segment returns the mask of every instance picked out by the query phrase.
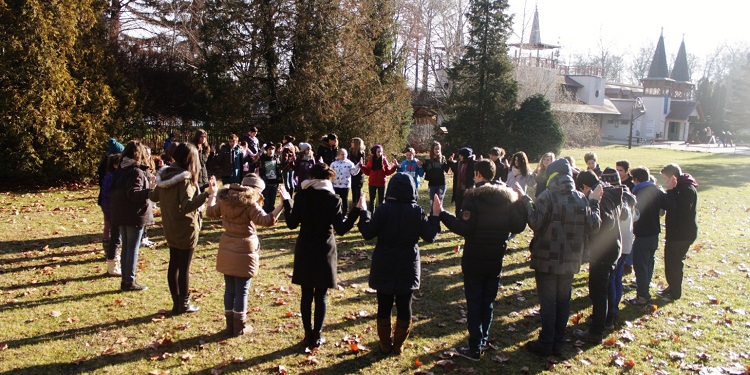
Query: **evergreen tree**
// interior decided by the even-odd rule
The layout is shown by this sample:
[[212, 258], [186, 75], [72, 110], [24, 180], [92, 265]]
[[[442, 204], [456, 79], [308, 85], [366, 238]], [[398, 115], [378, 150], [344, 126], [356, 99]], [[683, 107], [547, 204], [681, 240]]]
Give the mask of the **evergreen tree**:
[[468, 44], [465, 48], [465, 52], [458, 64], [448, 72], [453, 85], [448, 103], [449, 107], [447, 112], [450, 119], [444, 123], [448, 130], [447, 140], [452, 148], [456, 149], [463, 146], [470, 146], [478, 153], [486, 153], [493, 146], [506, 144], [509, 133], [512, 129], [513, 112], [515, 107], [518, 88], [513, 76], [513, 67], [508, 57], [506, 44], [511, 26], [511, 17], [506, 14], [508, 7], [507, 0], [473, 0], [467, 15], [470, 27]]
[[729, 76], [729, 94], [726, 107], [726, 129], [732, 131], [736, 134], [741, 131], [745, 131], [749, 130], [748, 121], [750, 118], [750, 53], [745, 58], [738, 62]]
[[513, 136], [514, 140], [514, 149], [523, 150], [528, 156], [530, 161], [539, 160], [542, 155], [548, 152], [553, 152], [558, 156], [564, 143], [565, 136], [561, 126], [552, 112], [550, 103], [542, 94], [536, 94], [526, 99], [517, 111], [516, 116]]

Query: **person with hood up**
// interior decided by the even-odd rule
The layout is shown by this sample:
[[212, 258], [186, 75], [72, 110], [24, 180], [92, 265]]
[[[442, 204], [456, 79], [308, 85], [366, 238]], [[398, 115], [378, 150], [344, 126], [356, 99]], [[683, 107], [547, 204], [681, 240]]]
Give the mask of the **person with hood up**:
[[[310, 179], [304, 180], [295, 196], [293, 207], [290, 195], [284, 188], [280, 188], [283, 201], [285, 221], [288, 228], [293, 230], [301, 226], [295, 247], [292, 283], [301, 286], [300, 312], [305, 334], [304, 343], [307, 347], [315, 348], [325, 343], [325, 337], [321, 336], [321, 332], [325, 318], [327, 290], [337, 286], [337, 250], [334, 232], [342, 236], [350, 230], [359, 216], [359, 208], [353, 208], [348, 219], [342, 209], [341, 198], [335, 194], [332, 183], [336, 173], [324, 163], [316, 163], [309, 171]], [[312, 321], [312, 304], [315, 300], [314, 320]]]
[[[241, 184], [232, 184], [209, 197], [208, 203], [207, 216], [213, 218], [221, 218], [224, 231], [220, 238], [217, 257], [216, 270], [223, 274], [225, 283], [224, 304], [227, 336], [237, 336], [252, 333], [252, 326], [247, 324], [247, 299], [252, 278], [258, 274], [260, 245], [256, 226], [271, 227], [276, 223], [283, 207], [278, 205], [273, 212], [267, 213], [261, 207], [264, 198], [262, 193], [266, 187], [263, 179], [251, 172], [243, 179]], [[213, 178], [210, 184], [215, 190], [216, 182]]]
[[603, 193], [600, 205], [601, 226], [598, 232], [588, 237], [587, 245], [590, 250], [589, 285], [589, 296], [592, 302], [592, 314], [591, 323], [588, 330], [575, 330], [574, 334], [576, 338], [585, 342], [600, 344], [603, 340], [606, 323], [615, 324], [606, 321], [612, 308], [609, 304], [609, 282], [621, 253], [621, 236], [619, 224], [622, 212], [623, 198], [623, 188], [615, 187], [601, 181], [591, 169], [580, 173], [575, 183], [584, 196], [602, 183]]
[[463, 202], [462, 215], [457, 217], [444, 210], [438, 197], [433, 204], [433, 212], [438, 213], [442, 222], [451, 231], [464, 237], [465, 244], [461, 262], [464, 284], [464, 290], [467, 303], [467, 323], [469, 335], [468, 347], [454, 349], [458, 354], [471, 360], [477, 361], [488, 344], [490, 326], [492, 321], [494, 304], [497, 294], [507, 241], [511, 233], [520, 233], [525, 229], [526, 225], [524, 208], [516, 192], [495, 180], [495, 164], [490, 160], [484, 159], [476, 162], [473, 180], [477, 181], [477, 186], [466, 192]]
[[174, 162], [159, 173], [156, 179], [156, 186], [150, 195], [151, 201], [160, 203], [165, 238], [169, 247], [169, 262], [167, 276], [167, 280], [173, 303], [172, 314], [194, 313], [200, 308], [190, 303], [189, 294], [189, 275], [191, 262], [198, 240], [201, 227], [201, 214], [198, 209], [206, 202], [209, 194], [214, 192], [210, 186], [205, 192], [199, 193], [198, 181], [201, 169], [200, 157], [197, 148], [191, 143], [180, 143], [175, 149], [173, 154]]
[[566, 328], [570, 311], [570, 300], [574, 275], [580, 271], [585, 237], [597, 232], [602, 224], [599, 212], [599, 202], [602, 196], [602, 187], [598, 186], [586, 197], [583, 193], [576, 191], [570, 166], [566, 159], [558, 159], [548, 166], [547, 189], [534, 201], [517, 186], [516, 191], [520, 194], [524, 194], [522, 199], [527, 212], [527, 223], [534, 232], [530, 266], [534, 270], [537, 287], [537, 293], [540, 303], [541, 331], [537, 340], [528, 342], [525, 347], [530, 351], [542, 355], [560, 355], [566, 340]]
[[[417, 191], [413, 177], [405, 173], [397, 173], [389, 181], [385, 201], [372, 215], [367, 209], [366, 196], [362, 195], [357, 205], [361, 210], [358, 228], [364, 239], [378, 238], [373, 254], [369, 278], [369, 286], [377, 291], [378, 310], [377, 315], [377, 330], [380, 348], [383, 353], [401, 354], [404, 342], [410, 334], [412, 323], [412, 298], [414, 291], [420, 288], [421, 265], [418, 244], [420, 236], [425, 242], [433, 242], [440, 230], [440, 224], [437, 216], [428, 217], [422, 208], [417, 204]], [[395, 328], [391, 337], [391, 316], [395, 300], [397, 318]]]
[[697, 228], [696, 214], [698, 198], [696, 188], [698, 184], [691, 174], [683, 173], [678, 164], [668, 164], [661, 169], [661, 173], [664, 177], [667, 194], [666, 205], [664, 259], [665, 265], [665, 274], [668, 286], [659, 293], [662, 297], [674, 300], [681, 298], [684, 261], [691, 244], [697, 239]]
[[473, 188], [475, 183], [474, 178], [474, 169], [475, 157], [471, 148], [467, 147], [464, 147], [459, 150], [458, 161], [454, 161], [454, 155], [451, 155], [448, 160], [450, 168], [454, 175], [453, 182], [453, 191], [451, 201], [455, 203], [456, 216], [460, 218], [464, 194], [465, 194], [466, 190]]

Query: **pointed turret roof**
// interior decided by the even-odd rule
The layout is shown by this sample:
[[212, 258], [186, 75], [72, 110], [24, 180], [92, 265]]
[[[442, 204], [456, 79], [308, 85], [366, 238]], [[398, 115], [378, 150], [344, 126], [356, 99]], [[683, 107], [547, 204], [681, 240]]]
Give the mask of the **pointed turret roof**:
[[538, 45], [542, 43], [541, 41], [539, 21], [538, 8], [535, 8], [535, 11], [533, 19], [531, 31], [529, 39], [529, 45]]
[[647, 78], [668, 78], [669, 74], [666, 57], [665, 47], [663, 35], [663, 30], [661, 35], [660, 35], [648, 73]]
[[681, 82], [690, 82], [690, 77], [685, 45], [683, 36], [683, 40], [681, 44], [673, 66], [673, 68], [670, 76], [673, 80]]

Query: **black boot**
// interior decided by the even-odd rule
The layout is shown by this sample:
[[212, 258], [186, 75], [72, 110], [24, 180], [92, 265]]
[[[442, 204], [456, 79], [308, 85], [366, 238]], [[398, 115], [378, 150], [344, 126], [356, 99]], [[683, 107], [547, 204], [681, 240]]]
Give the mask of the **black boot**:
[[176, 310], [175, 314], [194, 313], [200, 310], [200, 307], [197, 306], [190, 303], [189, 294], [184, 296], [179, 296], [176, 306]]

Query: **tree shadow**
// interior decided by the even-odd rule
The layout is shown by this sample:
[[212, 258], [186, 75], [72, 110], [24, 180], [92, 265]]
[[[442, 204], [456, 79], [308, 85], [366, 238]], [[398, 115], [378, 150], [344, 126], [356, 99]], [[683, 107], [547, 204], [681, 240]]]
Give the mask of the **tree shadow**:
[[85, 299], [111, 294], [118, 294], [123, 293], [119, 290], [109, 290], [94, 293], [80, 294], [43, 299], [25, 302], [9, 302], [1, 306], [0, 307], [0, 312], [21, 309], [28, 309], [45, 305], [62, 303], [70, 301], [79, 301]]

